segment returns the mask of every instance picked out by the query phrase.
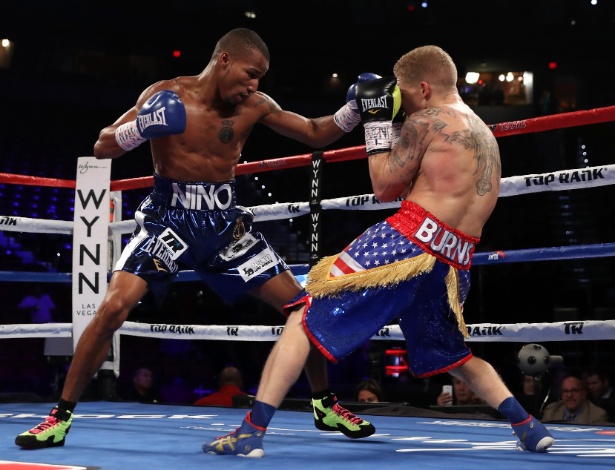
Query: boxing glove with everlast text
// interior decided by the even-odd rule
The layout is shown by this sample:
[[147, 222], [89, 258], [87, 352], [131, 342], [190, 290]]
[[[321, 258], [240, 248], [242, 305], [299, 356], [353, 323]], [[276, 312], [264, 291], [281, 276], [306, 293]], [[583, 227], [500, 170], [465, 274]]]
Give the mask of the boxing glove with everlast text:
[[118, 127], [115, 132], [116, 141], [123, 150], [130, 151], [148, 139], [183, 133], [186, 127], [186, 112], [183, 102], [177, 94], [169, 90], [163, 90], [150, 97], [139, 111], [135, 120], [124, 124]]
[[401, 108], [401, 93], [394, 77], [387, 77], [356, 84], [356, 101], [365, 132], [366, 152], [368, 156], [376, 153], [388, 151], [392, 148], [393, 132], [393, 120]]
[[356, 96], [356, 88], [358, 83], [381, 78], [379, 75], [372, 73], [362, 73], [357, 77], [357, 81], [348, 88], [346, 95], [346, 104], [335, 113], [334, 120], [339, 127], [346, 132], [351, 132], [361, 120], [360, 114], [355, 100]]

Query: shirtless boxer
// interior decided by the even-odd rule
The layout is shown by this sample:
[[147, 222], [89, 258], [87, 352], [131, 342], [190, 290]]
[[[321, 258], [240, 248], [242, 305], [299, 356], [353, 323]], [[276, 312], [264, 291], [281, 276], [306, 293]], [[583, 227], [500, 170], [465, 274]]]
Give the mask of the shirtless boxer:
[[[305, 291], [284, 308], [289, 315], [285, 328], [267, 360], [253, 408], [236, 431], [202, 446], [205, 453], [262, 457], [264, 453], [262, 441], [271, 418], [290, 387], [298, 378], [311, 347], [315, 345], [334, 363], [344, 358], [397, 317], [406, 341], [411, 372], [419, 378], [446, 372], [465, 381], [475, 393], [509, 420], [519, 440], [518, 448], [542, 453], [555, 442], [545, 427], [522, 408], [491, 365], [473, 355], [465, 343], [467, 332], [462, 315], [462, 305], [468, 293], [470, 281], [469, 270], [474, 249], [497, 202], [501, 176], [501, 166], [498, 145], [491, 131], [462, 100], [456, 88], [457, 70], [450, 56], [439, 47], [425, 46], [413, 50], [401, 57], [393, 68], [394, 76], [357, 84], [356, 99], [363, 122], [370, 175], [375, 195], [382, 203], [405, 197], [397, 213], [365, 231], [340, 254], [324, 258], [310, 270]], [[394, 119], [401, 105], [407, 115], [399, 134], [395, 131]]]
[[[255, 32], [242, 28], [232, 30], [220, 39], [206, 68], [198, 76], [184, 76], [157, 82], [144, 90], [134, 106], [101, 132], [94, 148], [96, 159], [115, 159], [149, 140], [154, 168], [154, 189], [136, 211], [137, 228], [116, 265], [104, 300], [80, 338], [59, 402], [44, 422], [16, 437], [16, 444], [25, 448], [42, 448], [64, 445], [76, 405], [85, 388], [103, 363], [111, 344], [113, 334], [125, 321], [130, 311], [149, 289], [159, 300], [180, 269], [192, 269], [228, 303], [246, 291], [279, 310], [302, 290], [285, 263], [258, 232], [251, 232], [253, 216], [248, 210], [236, 204], [234, 175], [242, 149], [254, 125], [260, 122], [282, 135], [315, 147], [329, 146], [361, 121], [355, 103], [352, 99], [334, 115], [312, 119], [284, 110], [270, 97], [257, 90], [260, 80], [268, 70], [270, 58], [267, 46]], [[319, 430], [340, 431], [352, 438], [370, 436], [375, 430], [371, 424], [342, 408], [329, 388], [325, 358], [314, 348], [304, 367], [311, 386], [315, 425]]]

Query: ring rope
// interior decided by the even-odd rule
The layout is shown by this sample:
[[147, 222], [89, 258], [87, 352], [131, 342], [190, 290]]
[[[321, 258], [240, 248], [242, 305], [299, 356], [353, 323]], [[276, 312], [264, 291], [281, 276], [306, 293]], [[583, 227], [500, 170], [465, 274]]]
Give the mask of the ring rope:
[[[532, 174], [502, 178], [499, 197], [505, 197], [549, 191], [558, 191], [582, 189], [605, 186], [615, 184], [615, 165], [600, 166], [538, 174]], [[0, 215], [0, 230], [36, 233], [71, 234], [73, 229], [74, 221], [42, 220], [24, 217]], [[320, 202], [322, 210], [378, 210], [400, 207], [402, 198], [386, 203], [379, 202], [373, 193], [353, 196], [347, 196], [324, 200]], [[310, 213], [310, 204], [306, 202], [287, 202], [256, 206], [247, 208], [254, 214], [254, 221], [259, 222], [286, 219], [301, 216]], [[133, 219], [110, 223], [110, 229], [112, 233], [131, 233], [136, 227], [136, 223]]]
[[[466, 341], [475, 342], [530, 342], [540, 338], [540, 342], [565, 341], [579, 341], [612, 340], [615, 336], [615, 320], [593, 321], [570, 321], [546, 323], [523, 323], [511, 324], [483, 323], [466, 325], [470, 336]], [[184, 339], [250, 341], [277, 341], [285, 326], [217, 325], [195, 325], [149, 324], [126, 321], [117, 332], [121, 334], [143, 337], [166, 339]], [[72, 337], [72, 323], [50, 323], [48, 324], [22, 324], [0, 325], [0, 338], [29, 338]], [[404, 337], [398, 325], [389, 325], [380, 329], [371, 339], [374, 340], [403, 341]]]
[[[501, 250], [473, 253], [472, 266], [500, 264], [522, 262], [555, 261], [574, 259], [586, 259], [611, 257], [615, 256], [615, 242], [611, 243], [554, 247], [511, 250]], [[0, 282], [41, 282], [72, 283], [72, 273], [38, 272], [8, 271], [0, 271]], [[202, 280], [193, 270], [183, 270], [178, 272], [175, 282], [192, 282]], [[303, 275], [309, 271], [309, 266], [305, 264], [289, 265], [294, 275]]]
[[[494, 136], [499, 137], [542, 132], [552, 130], [615, 121], [615, 106], [598, 108], [564, 113], [488, 125]], [[299, 155], [239, 164], [236, 169], [236, 175], [268, 171], [272, 169], [285, 169], [311, 165], [311, 154]], [[75, 181], [4, 173], [0, 173], [0, 183], [5, 183], [41, 186], [75, 188]], [[328, 162], [338, 162], [366, 158], [365, 145], [323, 152], [323, 159]], [[142, 177], [112, 181], [110, 189], [116, 191], [144, 188], [153, 186], [153, 176]]]

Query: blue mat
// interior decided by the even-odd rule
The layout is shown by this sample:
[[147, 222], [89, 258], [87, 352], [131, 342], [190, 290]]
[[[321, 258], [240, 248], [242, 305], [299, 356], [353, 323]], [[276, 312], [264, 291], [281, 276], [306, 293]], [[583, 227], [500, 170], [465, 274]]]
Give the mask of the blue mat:
[[[209, 468], [216, 469], [263, 468], [338, 469], [343, 468], [372, 469], [436, 469], [475, 470], [483, 466], [500, 469], [575, 470], [581, 468], [603, 469], [615, 467], [615, 428], [565, 425], [547, 425], [557, 441], [545, 455], [517, 451], [510, 426], [506, 422], [447, 418], [425, 418], [365, 415], [377, 428], [377, 433], [365, 439], [351, 440], [339, 433], [323, 433], [314, 427], [312, 413], [296, 411], [278, 411], [270, 425], [265, 440], [265, 458], [254, 459], [209, 455], [202, 452], [201, 444], [233, 430], [240, 424], [247, 410], [222, 408], [105, 402], [83, 402], [78, 407], [65, 447], [36, 450], [22, 450], [14, 444], [15, 436], [42, 421], [54, 404], [8, 403], [0, 404], [0, 470], [36, 468], [62, 468], [118, 470], [193, 469]], [[31, 467], [17, 463], [42, 463], [61, 467]]]

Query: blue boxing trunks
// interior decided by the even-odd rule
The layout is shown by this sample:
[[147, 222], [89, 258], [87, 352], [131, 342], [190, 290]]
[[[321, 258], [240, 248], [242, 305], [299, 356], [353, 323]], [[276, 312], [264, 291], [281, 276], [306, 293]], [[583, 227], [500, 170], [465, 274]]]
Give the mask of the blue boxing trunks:
[[447, 226], [415, 203], [403, 200], [401, 209], [394, 215], [372, 226], [337, 255], [324, 258], [310, 270], [305, 290], [283, 308], [287, 315], [295, 306], [306, 305], [303, 318], [303, 326], [309, 338], [330, 361], [337, 362], [355, 350], [385, 326], [397, 320], [406, 341], [410, 372], [419, 378], [441, 373], [461, 365], [473, 356], [465, 341], [467, 331], [462, 314], [462, 306], [469, 291], [470, 281], [469, 270], [474, 249], [480, 239], [466, 235]]
[[274, 276], [289, 268], [270, 246], [259, 232], [252, 232], [253, 214], [245, 208], [236, 205], [235, 180], [218, 183], [191, 183], [175, 181], [154, 175], [154, 190], [140, 205], [135, 214], [137, 227], [114, 269], [132, 273], [144, 279], [158, 301], [162, 298], [170, 283], [181, 269], [192, 269], [218, 294], [227, 302], [231, 302], [239, 295], [261, 285]]

